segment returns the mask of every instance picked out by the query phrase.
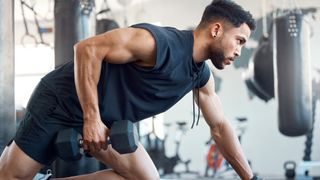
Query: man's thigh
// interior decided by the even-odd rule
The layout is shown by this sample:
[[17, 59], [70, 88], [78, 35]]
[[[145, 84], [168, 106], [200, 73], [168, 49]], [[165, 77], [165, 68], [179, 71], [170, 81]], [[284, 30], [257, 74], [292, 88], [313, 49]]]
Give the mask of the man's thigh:
[[67, 128], [74, 128], [81, 132], [82, 128], [83, 122], [76, 122], [74, 119], [70, 118], [60, 105], [58, 97], [49, 89], [45, 86], [40, 83], [39, 84], [34, 91], [29, 101], [24, 119], [20, 123], [15, 135], [14, 140], [17, 146], [25, 153], [30, 157], [40, 163], [46, 165], [50, 165], [55, 159], [57, 155], [55, 150], [54, 141], [57, 134], [60, 130]]
[[14, 141], [7, 147], [6, 147], [1, 155], [0, 160], [0, 179], [4, 178], [9, 179], [32, 179], [37, 172], [43, 167], [43, 165], [34, 160], [26, 154], [16, 145]]
[[159, 174], [157, 170], [150, 157], [142, 145], [139, 142], [137, 150], [133, 153], [125, 154], [122, 155], [118, 153], [109, 145], [107, 150], [103, 150], [97, 153], [93, 154], [92, 155], [99, 160], [110, 167], [117, 173], [123, 177], [127, 179], [151, 180], [155, 179], [159, 179]]

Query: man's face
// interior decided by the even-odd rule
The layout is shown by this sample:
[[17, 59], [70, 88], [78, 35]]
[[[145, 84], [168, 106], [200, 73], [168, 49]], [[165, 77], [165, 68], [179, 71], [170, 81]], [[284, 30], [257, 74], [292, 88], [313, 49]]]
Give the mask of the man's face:
[[216, 40], [212, 43], [211, 47], [210, 58], [214, 66], [218, 69], [224, 69], [225, 66], [231, 64], [231, 62], [241, 55], [241, 50], [243, 46], [249, 37], [251, 33], [251, 31], [247, 24], [243, 24], [239, 27], [228, 27], [221, 31], [221, 34], [216, 36]]

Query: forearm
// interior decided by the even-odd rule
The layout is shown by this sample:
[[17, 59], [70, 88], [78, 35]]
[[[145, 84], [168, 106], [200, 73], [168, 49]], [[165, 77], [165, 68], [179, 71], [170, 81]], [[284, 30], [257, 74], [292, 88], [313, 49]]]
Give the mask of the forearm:
[[211, 129], [211, 132], [212, 136], [220, 150], [223, 155], [226, 159], [228, 161], [243, 180], [248, 180], [253, 177], [252, 171], [244, 154], [241, 146], [238, 139], [228, 121], [223, 121], [220, 125]]
[[75, 83], [76, 91], [82, 108], [85, 122], [87, 120], [100, 118], [99, 108], [98, 103], [98, 99], [97, 86], [100, 75], [101, 67], [101, 60], [98, 60], [97, 57], [91, 55], [90, 49], [87, 48], [80, 45], [76, 45], [74, 49], [75, 49], [74, 69]]

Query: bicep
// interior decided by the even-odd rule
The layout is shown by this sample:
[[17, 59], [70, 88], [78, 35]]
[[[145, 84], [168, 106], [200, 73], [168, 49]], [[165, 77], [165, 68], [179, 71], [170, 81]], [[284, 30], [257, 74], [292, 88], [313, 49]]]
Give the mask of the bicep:
[[199, 95], [198, 104], [200, 107], [203, 115], [208, 125], [212, 128], [218, 124], [221, 124], [224, 120], [224, 115], [220, 99], [216, 93], [215, 94], [214, 80], [211, 74], [210, 77], [208, 81], [205, 86], [199, 89]]

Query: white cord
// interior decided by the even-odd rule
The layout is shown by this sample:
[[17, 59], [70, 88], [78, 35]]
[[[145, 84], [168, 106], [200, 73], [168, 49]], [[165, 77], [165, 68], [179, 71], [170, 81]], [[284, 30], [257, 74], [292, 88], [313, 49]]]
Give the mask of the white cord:
[[268, 37], [269, 36], [267, 30], [267, 21], [266, 6], [266, 0], [262, 0], [262, 29], [263, 35], [264, 37]]

